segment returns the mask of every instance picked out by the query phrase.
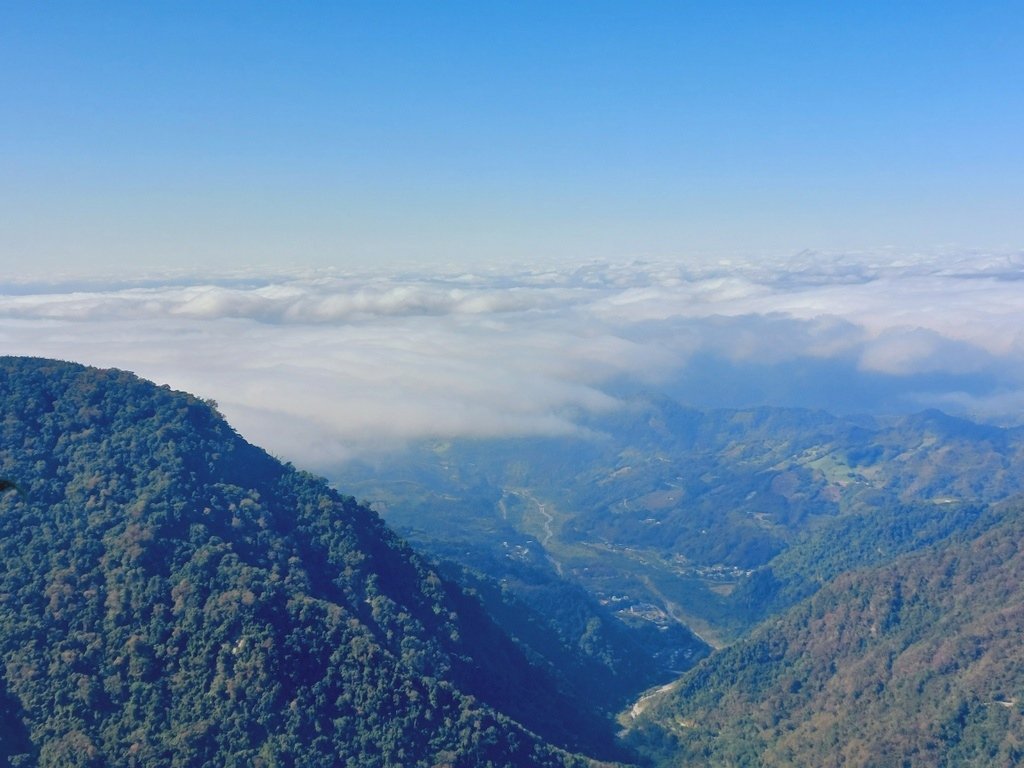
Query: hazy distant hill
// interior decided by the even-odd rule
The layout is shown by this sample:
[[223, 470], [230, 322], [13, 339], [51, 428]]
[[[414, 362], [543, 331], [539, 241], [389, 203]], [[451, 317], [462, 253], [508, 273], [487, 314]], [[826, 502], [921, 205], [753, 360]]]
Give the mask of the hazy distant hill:
[[[795, 409], [704, 410], [688, 408], [665, 397], [636, 397], [618, 410], [584, 420], [585, 431], [573, 436], [427, 442], [371, 463], [353, 462], [331, 478], [360, 497], [373, 501], [388, 521], [425, 549], [484, 570], [516, 592], [520, 583], [515, 573], [525, 562], [580, 585], [610, 613], [634, 627], [676, 627], [680, 621], [710, 640], [729, 641], [772, 613], [785, 609], [843, 570], [884, 561], [937, 541], [971, 521], [985, 504], [1024, 491], [1024, 430], [980, 425], [933, 411], [896, 419], [837, 417], [824, 412]], [[689, 657], [673, 657], [655, 642], [645, 646], [662, 660], [661, 677], [702, 655], [693, 644]], [[686, 638], [674, 637], [671, 646], [685, 646]], [[633, 681], [651, 681], [651, 675], [632, 676]], [[527, 599], [536, 589], [518, 590]]]
[[902, 557], [881, 568], [856, 571], [837, 577], [814, 597], [693, 669], [669, 692], [652, 697], [632, 727], [631, 740], [664, 766], [1017, 766], [1024, 760], [1024, 550], [1024, 507], [1018, 502], [988, 511], [968, 530], [925, 550]]
[[0, 358], [0, 474], [22, 486], [0, 496], [0, 759], [15, 765], [72, 766], [525, 766], [585, 765], [547, 741], [572, 749], [609, 750], [604, 724], [558, 694], [551, 683], [471, 600], [411, 552], [371, 511], [242, 441], [209, 404], [118, 372], [27, 358]]

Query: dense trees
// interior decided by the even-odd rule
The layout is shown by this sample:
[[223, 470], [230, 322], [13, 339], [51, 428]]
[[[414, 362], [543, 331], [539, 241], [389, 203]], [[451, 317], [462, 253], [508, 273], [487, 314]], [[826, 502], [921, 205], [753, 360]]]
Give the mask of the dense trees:
[[15, 480], [25, 491], [0, 496], [0, 710], [4, 714], [0, 756], [13, 764], [53, 766], [396, 766], [583, 765], [585, 761], [548, 745], [536, 732], [571, 748], [602, 748], [598, 723], [580, 720], [474, 601], [445, 581], [389, 531], [373, 512], [242, 441], [208, 403], [139, 380], [129, 374], [32, 359], [4, 358], [0, 360], [0, 476]]
[[694, 669], [635, 721], [632, 740], [666, 766], [691, 764], [765, 766], [799, 765], [1014, 766], [1024, 760], [1024, 652], [1019, 641], [1024, 629], [1024, 507], [1018, 502], [985, 511], [974, 523], [934, 546], [900, 557], [887, 566], [843, 573], [810, 599]]

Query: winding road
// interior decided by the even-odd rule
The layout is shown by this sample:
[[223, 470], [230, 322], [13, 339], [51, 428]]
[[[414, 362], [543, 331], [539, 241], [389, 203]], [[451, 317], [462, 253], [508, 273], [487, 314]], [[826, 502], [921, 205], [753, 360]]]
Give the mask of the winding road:
[[[520, 490], [504, 489], [504, 493], [509, 493], [517, 495], [536, 505], [538, 511], [541, 516], [543, 533], [540, 542], [543, 548], [547, 549], [549, 543], [554, 536], [553, 525], [555, 519], [553, 514], [547, 510], [547, 505], [541, 502], [530, 492], [526, 490]], [[548, 558], [555, 568], [558, 574], [562, 576], [562, 565], [548, 553]]]

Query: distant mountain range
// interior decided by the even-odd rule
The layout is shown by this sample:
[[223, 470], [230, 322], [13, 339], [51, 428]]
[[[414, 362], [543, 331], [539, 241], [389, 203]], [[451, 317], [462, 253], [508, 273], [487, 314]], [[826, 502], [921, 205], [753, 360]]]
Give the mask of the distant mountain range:
[[636, 397], [617, 411], [587, 420], [576, 436], [426, 442], [372, 462], [352, 462], [330, 478], [340, 487], [370, 502], [405, 535], [434, 554], [459, 559], [458, 552], [493, 552], [488, 569], [517, 560], [552, 569], [578, 583], [622, 618], [661, 613], [671, 625], [681, 621], [715, 644], [729, 642], [769, 615], [804, 597], [841, 570], [879, 562], [941, 538], [974, 517], [982, 506], [1024, 491], [1024, 430], [979, 425], [934, 411], [893, 419], [837, 417], [824, 412], [794, 409], [704, 410], [685, 407], [663, 396]]

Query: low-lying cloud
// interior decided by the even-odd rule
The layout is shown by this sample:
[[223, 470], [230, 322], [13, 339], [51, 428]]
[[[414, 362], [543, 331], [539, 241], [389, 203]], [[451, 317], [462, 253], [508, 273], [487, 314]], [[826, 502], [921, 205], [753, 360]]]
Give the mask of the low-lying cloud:
[[615, 409], [623, 392], [652, 388], [707, 405], [804, 404], [840, 410], [907, 410], [933, 405], [993, 418], [1012, 418], [1024, 398], [1024, 254], [905, 255], [884, 253], [841, 256], [807, 253], [785, 260], [604, 264], [480, 273], [312, 274], [197, 276], [118, 282], [0, 283], [0, 342], [4, 353], [46, 356], [130, 369], [148, 378], [216, 400], [234, 425], [251, 440], [300, 463], [322, 468], [366, 450], [425, 436], [480, 436], [572, 433], [581, 413]]

